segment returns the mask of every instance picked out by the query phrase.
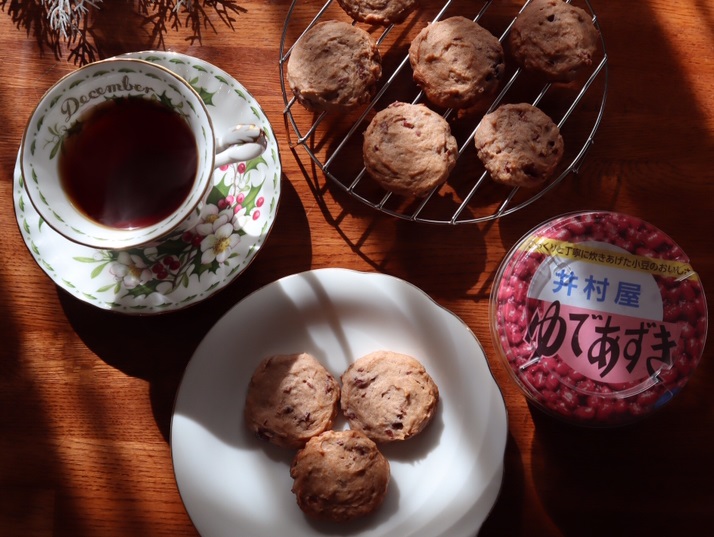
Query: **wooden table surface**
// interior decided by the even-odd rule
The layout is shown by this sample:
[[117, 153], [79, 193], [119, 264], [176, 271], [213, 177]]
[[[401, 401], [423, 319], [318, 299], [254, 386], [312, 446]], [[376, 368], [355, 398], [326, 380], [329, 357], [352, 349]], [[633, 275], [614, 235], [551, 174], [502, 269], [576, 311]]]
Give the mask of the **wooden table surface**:
[[[511, 215], [486, 224], [443, 226], [409, 222], [383, 214], [329, 186], [300, 148], [290, 148], [279, 76], [279, 46], [289, 0], [241, 0], [232, 29], [212, 13], [213, 29], [204, 26], [201, 42], [192, 41], [190, 28], [167, 29], [164, 47], [202, 58], [236, 76], [259, 101], [278, 135], [283, 166], [280, 207], [270, 237], [249, 268], [224, 290], [194, 307], [160, 316], [140, 317], [107, 312], [74, 298], [54, 284], [34, 261], [19, 231], [13, 208], [13, 169], [25, 123], [44, 91], [76, 65], [39, 48], [35, 34], [9, 15], [10, 1], [0, 15], [0, 79], [4, 81], [0, 106], [0, 234], [0, 535], [6, 537], [197, 536], [178, 494], [172, 467], [169, 434], [172, 405], [184, 368], [207, 331], [230, 308], [249, 293], [281, 277], [315, 268], [336, 267], [390, 274], [412, 282], [465, 321], [482, 343], [507, 405], [509, 429], [501, 494], [480, 536], [703, 535], [714, 532], [714, 401], [714, 345], [709, 342], [697, 371], [683, 391], [653, 418], [620, 430], [594, 431], [569, 428], [530, 410], [494, 351], [488, 324], [488, 299], [495, 271], [507, 250], [526, 232], [551, 217], [574, 210], [613, 210], [641, 217], [668, 233], [689, 255], [710, 299], [714, 294], [714, 4], [703, 0], [616, 2], [591, 0], [607, 45], [609, 78], [604, 117], [578, 175], [569, 177], [540, 200]], [[129, 4], [106, 2], [91, 28], [101, 57], [157, 47], [151, 25]], [[320, 4], [300, 1], [298, 25]], [[514, 11], [520, 2], [501, 2]]]

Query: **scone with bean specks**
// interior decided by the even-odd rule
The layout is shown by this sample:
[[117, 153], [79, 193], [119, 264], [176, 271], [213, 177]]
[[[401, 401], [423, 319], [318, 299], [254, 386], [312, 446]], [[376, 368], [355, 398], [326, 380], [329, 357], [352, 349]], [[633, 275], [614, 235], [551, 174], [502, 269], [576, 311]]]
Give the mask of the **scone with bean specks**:
[[259, 437], [279, 446], [287, 448], [300, 448], [311, 438], [331, 428], [338, 411], [340, 388], [337, 381], [316, 358], [307, 353], [270, 356], [263, 359], [255, 370], [249, 383], [244, 410], [244, 416], [247, 427]]
[[375, 115], [365, 131], [363, 142], [363, 157], [366, 170], [371, 177], [386, 190], [400, 195], [421, 197], [446, 181], [455, 165], [458, 154], [457, 143], [446, 120], [423, 104], [412, 104], [395, 102]]
[[516, 63], [528, 71], [536, 73], [551, 81], [569, 81], [574, 79], [583, 68], [592, 64], [594, 55], [597, 51], [599, 34], [590, 15], [583, 9], [561, 0], [532, 0], [518, 16], [512, 27], [508, 40], [511, 53]]
[[422, 364], [414, 357], [404, 354], [383, 350], [371, 353], [360, 358], [350, 365], [342, 376], [341, 408], [352, 429], [362, 432], [377, 443], [385, 443], [405, 440], [414, 436], [421, 432], [433, 418], [439, 399], [439, 389]]
[[339, 4], [347, 14], [357, 21], [385, 26], [403, 22], [411, 12], [415, 10], [418, 4], [417, 0], [338, 0]]
[[526, 103], [502, 105], [491, 113], [484, 116], [475, 133], [474, 140], [478, 156], [494, 181], [510, 186], [531, 188], [540, 186], [551, 177], [562, 159], [564, 150], [564, 142], [557, 126], [550, 117], [536, 107]]
[[422, 88], [429, 101], [440, 107], [461, 109], [470, 107], [494, 94], [498, 88], [505, 71], [504, 52], [499, 39], [477, 23], [464, 17], [455, 16], [427, 25], [410, 44], [409, 59], [413, 72], [414, 81]]
[[375, 41], [365, 30], [342, 21], [331, 20], [318, 23], [304, 34], [294, 46], [287, 64], [287, 77], [288, 83], [298, 102], [309, 110], [318, 112], [325, 111], [348, 111], [368, 102], [375, 94], [378, 81], [382, 75], [381, 57]]
[[368, 515], [381, 506], [387, 493], [390, 476], [389, 462], [381, 453], [375, 443], [359, 431], [348, 430], [346, 431], [327, 431], [309, 440], [303, 449], [298, 452], [291, 465], [290, 474], [294, 481], [292, 489], [301, 510], [309, 516], [314, 518], [341, 522]]

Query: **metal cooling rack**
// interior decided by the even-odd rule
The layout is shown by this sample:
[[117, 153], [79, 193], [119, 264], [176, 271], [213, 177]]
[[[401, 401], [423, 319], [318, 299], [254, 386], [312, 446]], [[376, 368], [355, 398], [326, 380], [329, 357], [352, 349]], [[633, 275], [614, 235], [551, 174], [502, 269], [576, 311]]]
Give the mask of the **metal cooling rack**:
[[[398, 83], [402, 87], [404, 81], [397, 82], [400, 77], [412, 77], [407, 53], [389, 72], [384, 67], [384, 62], [391, 51], [381, 51], [395, 25], [384, 28], [365, 27], [376, 40], [383, 58], [383, 73], [380, 87], [371, 102], [354, 116], [332, 118], [326, 113], [316, 114], [307, 112], [298, 104], [286, 84], [286, 65], [293, 47], [303, 34], [322, 19], [329, 20], [332, 0], [327, 0], [307, 26], [294, 32], [298, 37], [288, 46], [293, 15], [302, 0], [293, 0], [286, 17], [280, 48], [280, 80], [285, 105], [284, 114], [291, 148], [301, 146], [330, 182], [370, 207], [401, 219], [434, 224], [460, 224], [485, 222], [508, 215], [534, 202], [556, 187], [570, 173], [576, 174], [582, 161], [592, 144], [604, 112], [608, 75], [605, 45], [597, 19], [589, 0], [575, 2], [592, 14], [593, 22], [600, 33], [602, 49], [591, 69], [576, 88], [569, 88], [570, 97], [560, 101], [559, 120], [551, 114], [561, 130], [567, 147], [564, 162], [552, 179], [538, 189], [507, 188], [490, 180], [488, 174], [473, 156], [459, 168], [469, 152], [475, 154], [473, 137], [483, 114], [493, 111], [502, 101], [507, 103], [520, 79], [529, 77], [519, 67], [507, 75], [501, 90], [487, 109], [469, 121], [457, 120], [469, 126], [461, 136], [455, 135], [459, 144], [457, 167], [445, 185], [436, 188], [425, 197], [417, 200], [409, 200], [378, 187], [366, 173], [361, 160], [362, 134], [373, 114], [391, 103], [386, 98]], [[553, 83], [540, 84], [532, 92], [530, 103], [538, 107], [553, 91]], [[512, 18], [499, 38], [503, 44], [517, 16], [532, 0], [527, 0]], [[486, 0], [473, 20], [480, 23], [492, 7], [493, 0]], [[448, 0], [430, 22], [444, 19], [455, 0]], [[563, 129], [574, 123], [578, 124], [579, 138], [570, 140]], [[424, 101], [430, 106], [423, 93], [412, 81], [415, 95], [410, 102]], [[457, 111], [451, 109], [440, 111], [447, 120], [454, 118]], [[334, 11], [335, 18], [346, 15], [340, 11]], [[356, 163], [354, 169], [344, 165], [349, 162]], [[451, 186], [457, 176], [458, 188]], [[449, 13], [455, 15], [469, 16], [463, 13]], [[292, 137], [291, 128], [297, 138]]]

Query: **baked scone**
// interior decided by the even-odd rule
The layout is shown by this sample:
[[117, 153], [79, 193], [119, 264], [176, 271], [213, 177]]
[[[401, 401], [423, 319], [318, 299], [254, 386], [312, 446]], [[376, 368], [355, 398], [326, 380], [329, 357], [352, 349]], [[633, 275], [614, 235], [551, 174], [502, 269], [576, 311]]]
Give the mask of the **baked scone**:
[[381, 57], [375, 41], [365, 30], [342, 21], [331, 20], [318, 23], [304, 34], [294, 46], [287, 64], [287, 77], [288, 83], [298, 102], [310, 111], [347, 111], [367, 102], [375, 95], [378, 81], [382, 75]]
[[330, 428], [337, 414], [340, 391], [339, 383], [324, 367], [321, 363], [309, 353], [270, 356], [263, 359], [254, 372], [248, 386], [244, 412], [244, 416], [247, 427], [259, 437], [279, 446], [287, 448], [300, 448], [312, 437]]
[[418, 4], [418, 0], [338, 0], [339, 4], [345, 12], [355, 20], [367, 23], [386, 26], [403, 22], [411, 12], [415, 10]]
[[291, 465], [290, 474], [294, 481], [292, 489], [301, 510], [311, 517], [341, 522], [367, 515], [377, 509], [383, 502], [386, 495], [390, 478], [390, 468], [387, 459], [383, 456], [374, 442], [358, 431], [349, 430], [345, 431], [327, 431], [309, 440], [303, 449], [298, 452]]
[[422, 104], [415, 105], [396, 101], [375, 115], [365, 131], [363, 142], [363, 157], [366, 170], [373, 179], [388, 191], [405, 196], [423, 196], [437, 186], [445, 182], [456, 163], [458, 148], [456, 140], [452, 135], [449, 124], [443, 117]]
[[478, 156], [493, 180], [510, 186], [531, 187], [539, 186], [551, 176], [563, 157], [564, 143], [557, 126], [550, 117], [536, 107], [526, 103], [502, 105], [491, 113], [484, 116], [475, 133], [474, 140]]
[[460, 16], [456, 16], [427, 25], [410, 44], [409, 59], [413, 72], [414, 81], [420, 86], [430, 101], [438, 106], [458, 109], [471, 107], [480, 100], [494, 94], [498, 87], [505, 71], [503, 48], [498, 38], [474, 21]]
[[384, 350], [371, 353], [356, 360], [342, 375], [341, 408], [352, 429], [361, 431], [377, 443], [382, 443], [406, 440], [421, 432], [432, 419], [439, 400], [439, 389], [422, 364], [412, 356]]
[[560, 0], [533, 0], [518, 16], [511, 29], [508, 40], [511, 53], [516, 63], [527, 71], [537, 73], [550, 81], [568, 81], [574, 79], [583, 67], [591, 65], [598, 46], [599, 33], [593, 23], [592, 16], [582, 9]]

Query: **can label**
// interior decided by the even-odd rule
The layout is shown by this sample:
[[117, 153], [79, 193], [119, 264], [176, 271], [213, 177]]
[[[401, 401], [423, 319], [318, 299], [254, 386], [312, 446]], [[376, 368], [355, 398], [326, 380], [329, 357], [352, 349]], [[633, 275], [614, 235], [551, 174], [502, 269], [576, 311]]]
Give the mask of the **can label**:
[[533, 345], [535, 357], [558, 356], [576, 371], [592, 379], [608, 383], [619, 383], [640, 381], [672, 366], [672, 353], [680, 336], [681, 326], [663, 321], [663, 301], [654, 274], [688, 271], [685, 263], [658, 263], [654, 260], [643, 259], [611, 244], [593, 242], [574, 245], [551, 239], [540, 238], [539, 250], [548, 252], [549, 257], [539, 266], [528, 289], [528, 297], [539, 302], [529, 323], [525, 339]]

